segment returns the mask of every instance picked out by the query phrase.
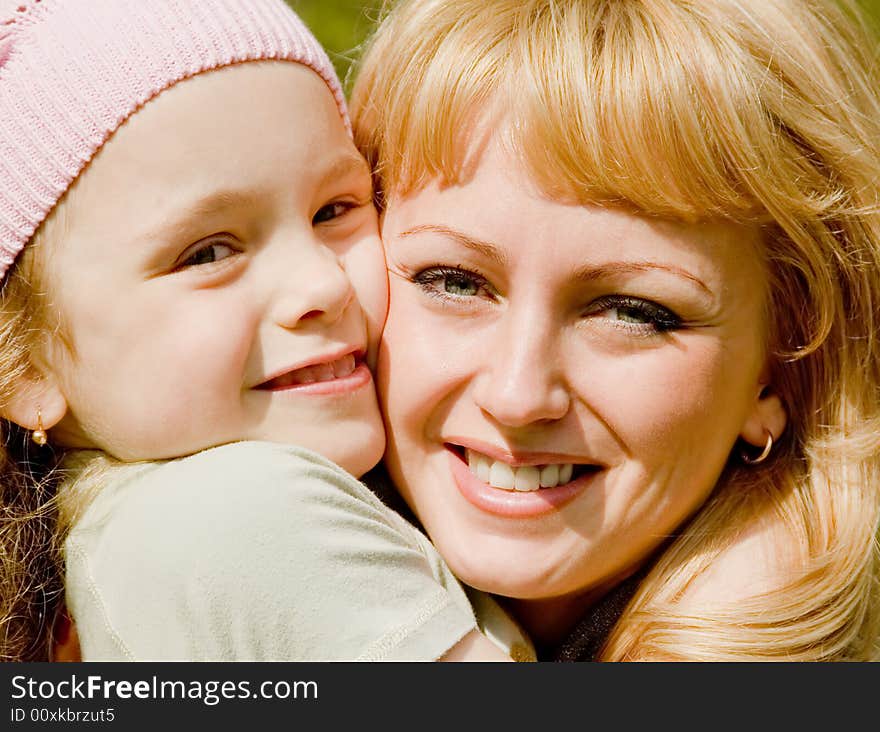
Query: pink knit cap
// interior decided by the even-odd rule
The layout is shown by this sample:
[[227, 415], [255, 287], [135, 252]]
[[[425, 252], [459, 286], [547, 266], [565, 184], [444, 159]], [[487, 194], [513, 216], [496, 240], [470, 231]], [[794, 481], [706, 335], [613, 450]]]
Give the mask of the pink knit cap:
[[241, 62], [275, 59], [308, 65], [324, 79], [335, 98], [346, 127], [350, 130], [343, 92], [327, 54], [297, 16], [282, 0], [0, 0], [0, 281], [39, 226], [96, 153], [124, 121], [149, 100], [181, 80], [209, 70]]

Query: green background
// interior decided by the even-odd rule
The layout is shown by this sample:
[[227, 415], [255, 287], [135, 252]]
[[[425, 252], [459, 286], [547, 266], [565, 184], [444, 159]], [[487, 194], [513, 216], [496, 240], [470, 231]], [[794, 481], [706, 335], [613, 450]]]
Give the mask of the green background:
[[351, 88], [348, 73], [352, 60], [356, 57], [358, 46], [369, 33], [380, 14], [383, 0], [300, 0], [286, 0], [289, 5], [293, 7], [326, 49], [346, 89]]
[[[351, 87], [348, 74], [352, 60], [356, 57], [358, 46], [368, 34], [378, 16], [382, 4], [382, 0], [287, 0], [311, 29], [326, 49], [347, 89]], [[880, 24], [880, 0], [862, 0], [862, 3]]]

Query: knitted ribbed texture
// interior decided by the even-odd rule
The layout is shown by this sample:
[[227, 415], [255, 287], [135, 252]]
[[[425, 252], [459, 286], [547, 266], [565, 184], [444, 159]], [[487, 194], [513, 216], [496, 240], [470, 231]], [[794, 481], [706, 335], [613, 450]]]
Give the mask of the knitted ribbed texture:
[[345, 124], [349, 126], [342, 89], [326, 53], [296, 15], [282, 0], [0, 0], [0, 278], [85, 166], [119, 126], [144, 103], [177, 82], [207, 70], [241, 62], [273, 59], [293, 61], [312, 67], [325, 81], [334, 95]]

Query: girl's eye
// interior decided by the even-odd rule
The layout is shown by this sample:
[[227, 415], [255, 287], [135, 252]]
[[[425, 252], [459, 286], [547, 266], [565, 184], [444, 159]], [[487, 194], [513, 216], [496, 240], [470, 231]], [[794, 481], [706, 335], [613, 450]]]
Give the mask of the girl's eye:
[[433, 296], [452, 299], [472, 298], [477, 296], [494, 297], [495, 291], [486, 279], [479, 275], [459, 268], [437, 266], [422, 270], [412, 277], [412, 281], [421, 287], [424, 291]]
[[177, 268], [182, 268], [214, 263], [227, 258], [235, 254], [236, 250], [229, 245], [223, 242], [212, 242], [200, 246], [189, 253], [185, 253]]
[[652, 301], [638, 298], [614, 295], [601, 298], [591, 304], [585, 314], [589, 316], [601, 316], [620, 324], [623, 328], [630, 328], [637, 332], [650, 334], [671, 331], [681, 327], [682, 321], [677, 315], [668, 309]]
[[315, 214], [311, 223], [315, 225], [327, 222], [337, 218], [343, 215], [353, 208], [353, 204], [345, 202], [334, 202], [322, 206]]

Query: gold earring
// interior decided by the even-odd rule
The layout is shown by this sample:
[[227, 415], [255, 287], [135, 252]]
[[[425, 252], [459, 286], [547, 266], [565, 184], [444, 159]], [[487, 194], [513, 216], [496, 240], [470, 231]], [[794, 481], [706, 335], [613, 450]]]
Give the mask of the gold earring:
[[37, 422], [37, 429], [34, 430], [31, 435], [33, 442], [40, 446], [44, 446], [47, 442], [47, 435], [43, 427], [41, 415], [41, 410], [38, 409]]
[[764, 462], [771, 452], [773, 445], [773, 436], [771, 432], [768, 432], [767, 437], [767, 441], [761, 454], [754, 458], [749, 457], [749, 456], [745, 450], [741, 451], [740, 456], [744, 463], [748, 465], [756, 465]]

